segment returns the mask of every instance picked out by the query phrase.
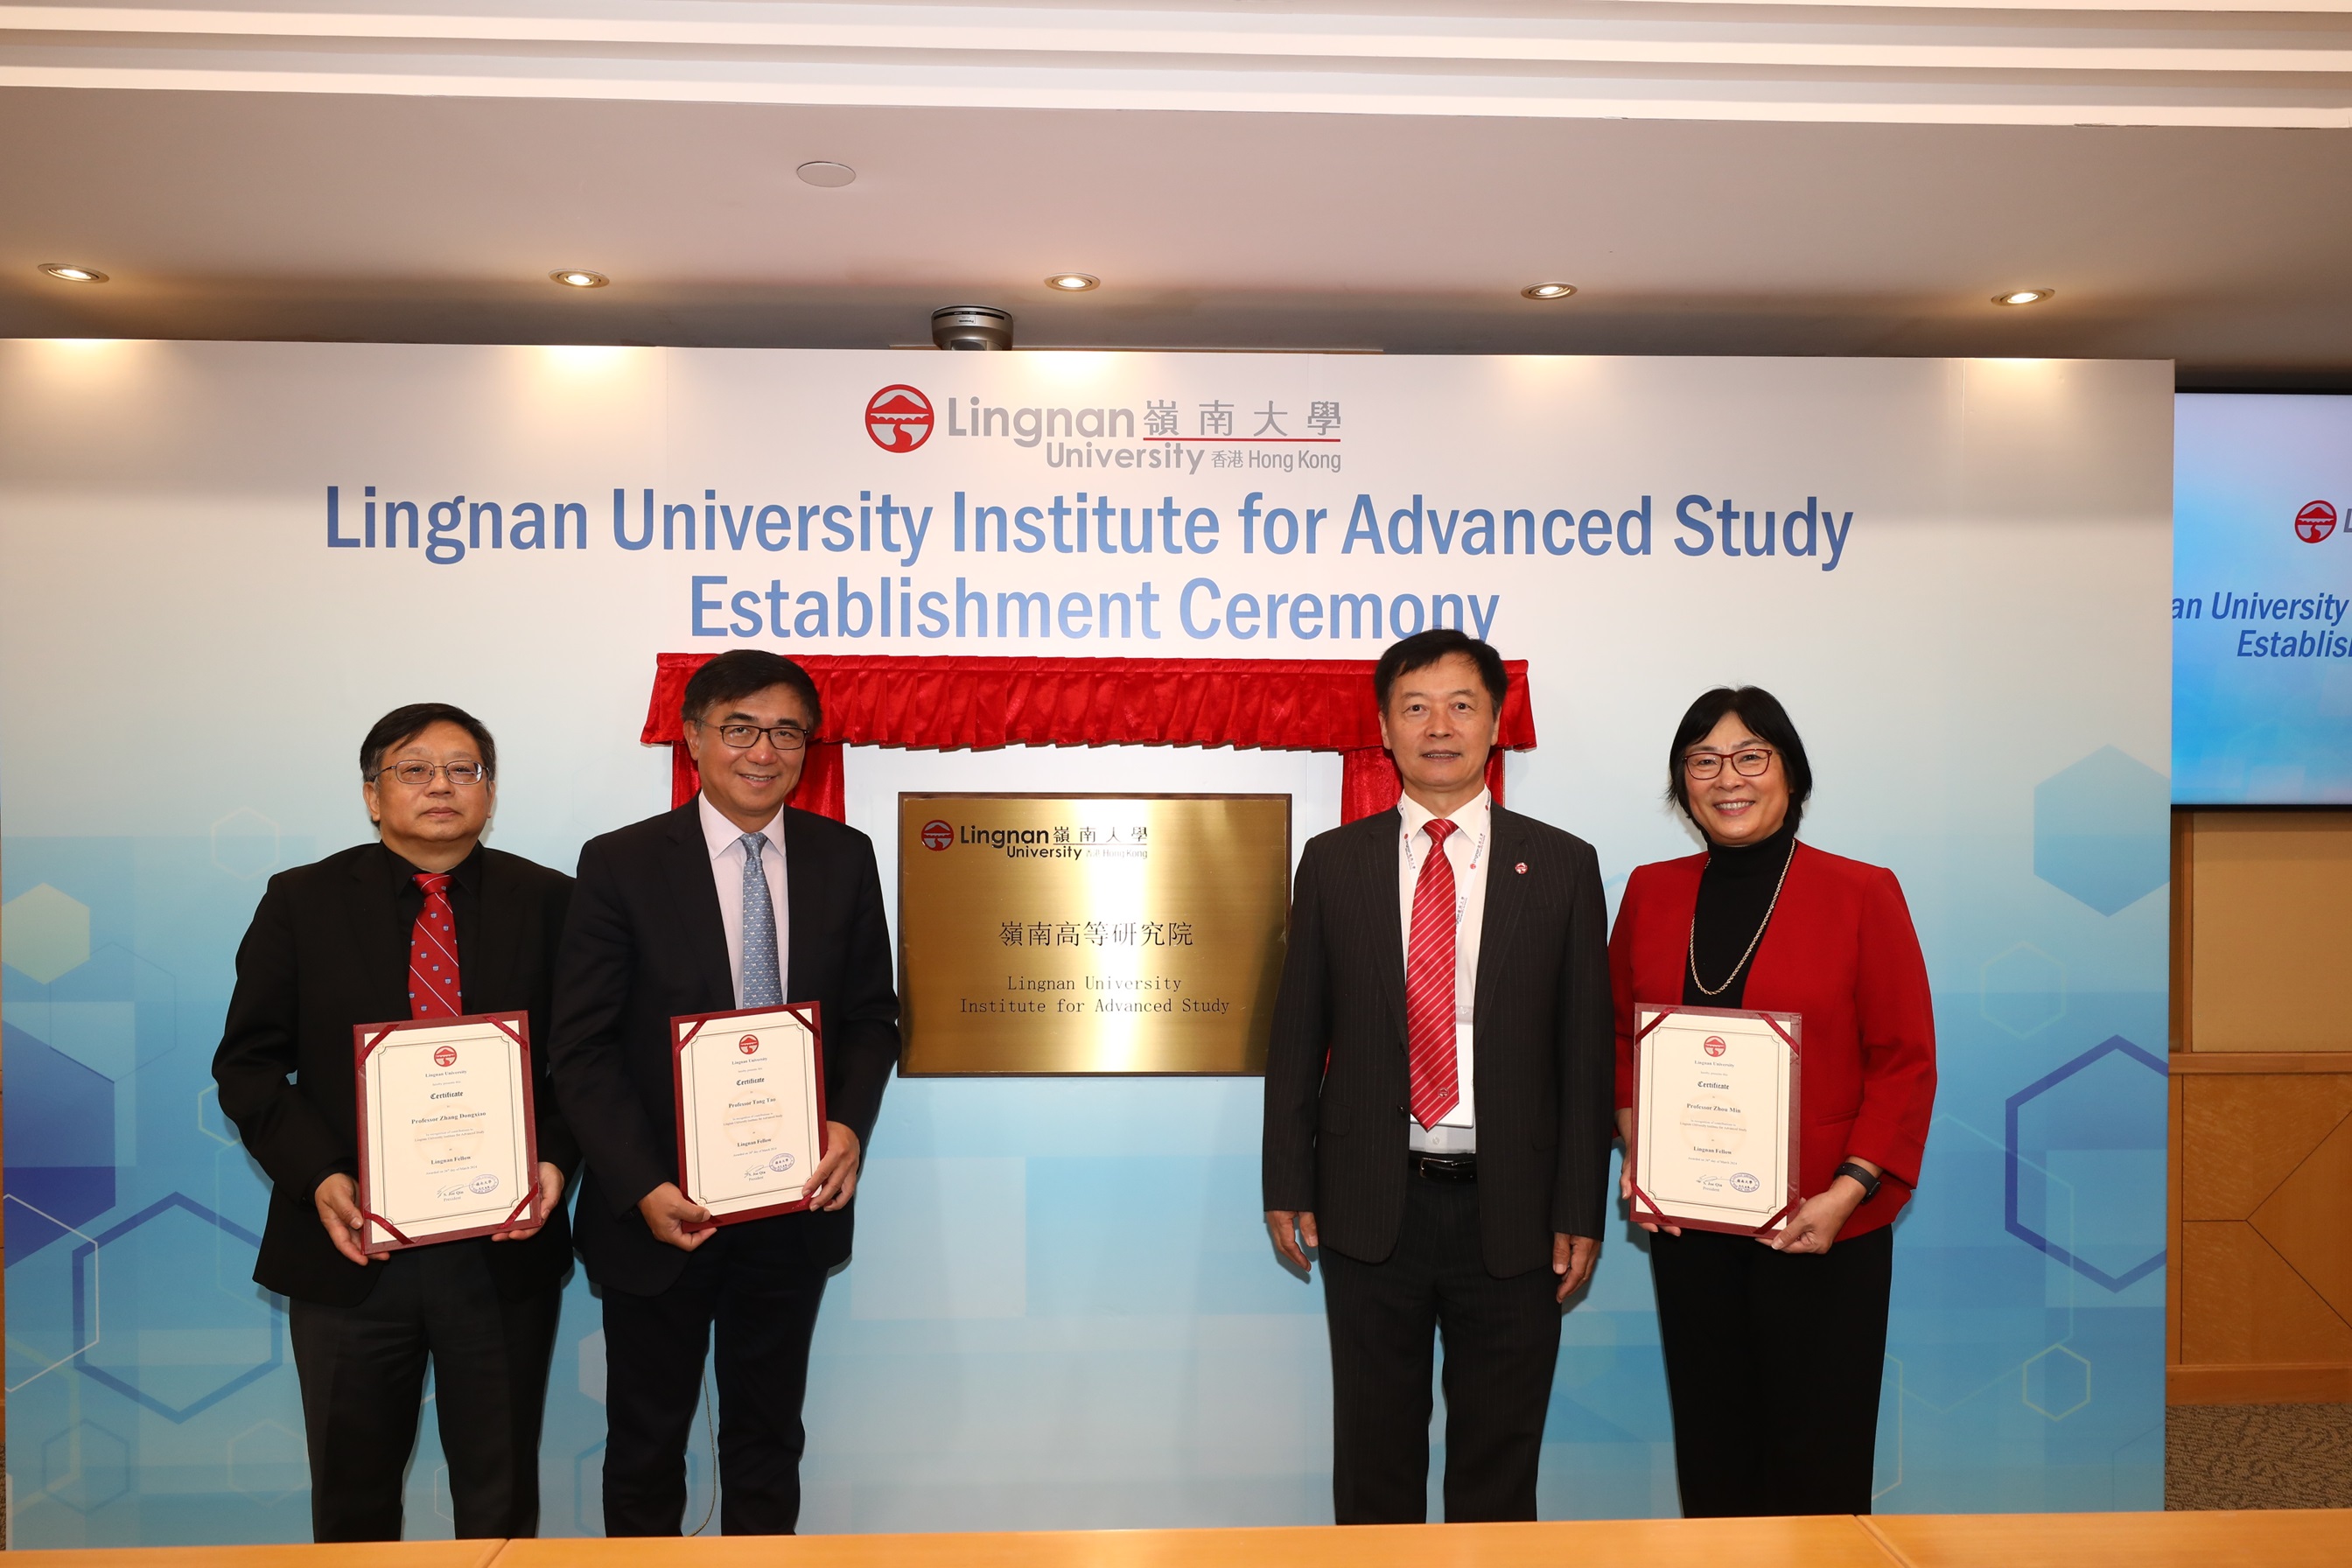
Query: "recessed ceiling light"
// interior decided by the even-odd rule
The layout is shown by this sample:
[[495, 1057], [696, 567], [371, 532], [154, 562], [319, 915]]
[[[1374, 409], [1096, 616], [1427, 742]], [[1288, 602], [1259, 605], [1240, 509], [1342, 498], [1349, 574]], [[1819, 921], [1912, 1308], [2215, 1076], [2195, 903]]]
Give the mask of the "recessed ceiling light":
[[565, 286], [581, 289], [593, 289], [608, 286], [610, 279], [602, 273], [583, 269], [561, 269], [549, 274], [552, 280]]
[[800, 164], [796, 170], [797, 177], [804, 183], [821, 188], [839, 188], [852, 184], [856, 178], [856, 172], [850, 166], [834, 161], [813, 161]]
[[1533, 300], [1547, 300], [1564, 299], [1575, 294], [1578, 290], [1573, 284], [1559, 281], [1538, 283], [1527, 287], [1520, 291], [1523, 297]]
[[1080, 292], [1092, 290], [1099, 287], [1100, 279], [1097, 276], [1077, 272], [1063, 272], [1049, 276], [1044, 280], [1048, 287], [1063, 292]]
[[2007, 307], [2024, 306], [2041, 302], [2054, 297], [2055, 289], [2047, 288], [2012, 290], [1993, 297], [1992, 301], [1996, 305]]
[[61, 280], [89, 283], [102, 283], [110, 280], [108, 274], [91, 268], [63, 263], [40, 264], [39, 270]]

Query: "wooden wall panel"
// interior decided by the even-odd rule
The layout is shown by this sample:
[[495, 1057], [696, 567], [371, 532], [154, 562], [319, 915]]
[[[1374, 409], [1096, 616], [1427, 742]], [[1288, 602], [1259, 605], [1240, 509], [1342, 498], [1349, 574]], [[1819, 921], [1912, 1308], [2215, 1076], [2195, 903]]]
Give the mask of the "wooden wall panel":
[[2189, 865], [2185, 1045], [2195, 1051], [2352, 1051], [2352, 1031], [2340, 1003], [2342, 969], [2340, 913], [2343, 890], [2352, 884], [2352, 813], [2338, 811], [2195, 812], [2186, 847]]
[[2171, 1105], [2168, 1184], [2168, 1398], [2179, 1404], [2352, 1400], [2352, 1024], [2341, 1008], [2340, 898], [2352, 882], [2352, 811], [2176, 811], [2172, 843]]
[[2352, 1112], [2352, 1075], [2183, 1075], [2181, 1147], [2176, 1152], [2182, 1175], [2182, 1219], [2189, 1221], [2248, 1219]]
[[2180, 1363], [2185, 1365], [2291, 1363], [2352, 1365], [2352, 1324], [2347, 1324], [2249, 1223], [2221, 1220], [2183, 1225]]

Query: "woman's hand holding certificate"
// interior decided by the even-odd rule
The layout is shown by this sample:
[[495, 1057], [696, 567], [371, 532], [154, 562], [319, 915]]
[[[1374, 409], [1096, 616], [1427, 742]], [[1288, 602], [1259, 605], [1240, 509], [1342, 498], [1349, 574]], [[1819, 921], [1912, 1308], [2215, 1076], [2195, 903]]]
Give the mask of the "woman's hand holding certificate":
[[1797, 1168], [1800, 1022], [1796, 1015], [1643, 1005], [1636, 1007], [1635, 1078], [1623, 1186], [1637, 1223], [1675, 1233], [1686, 1226], [1770, 1238], [1799, 1205]]

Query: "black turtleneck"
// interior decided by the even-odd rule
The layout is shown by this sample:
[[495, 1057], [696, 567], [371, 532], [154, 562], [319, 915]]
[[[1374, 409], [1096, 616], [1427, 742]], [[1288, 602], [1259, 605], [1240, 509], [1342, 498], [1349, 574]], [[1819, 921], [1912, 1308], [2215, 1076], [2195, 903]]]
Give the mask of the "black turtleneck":
[[1752, 846], [1728, 847], [1711, 842], [1696, 906], [1694, 931], [1697, 972], [1710, 985], [1719, 984], [1737, 963], [1740, 970], [1719, 994], [1708, 995], [1685, 969], [1683, 1004], [1688, 1006], [1742, 1008], [1745, 985], [1753, 959], [1750, 944], [1766, 921], [1796, 840], [1796, 826], [1792, 821]]

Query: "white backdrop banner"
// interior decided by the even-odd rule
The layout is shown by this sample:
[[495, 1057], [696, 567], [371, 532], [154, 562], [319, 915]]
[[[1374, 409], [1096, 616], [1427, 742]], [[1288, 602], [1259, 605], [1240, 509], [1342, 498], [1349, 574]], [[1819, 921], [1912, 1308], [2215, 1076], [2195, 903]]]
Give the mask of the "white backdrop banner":
[[[1661, 803], [1672, 726], [1697, 692], [1727, 680], [1772, 688], [1801, 727], [1820, 780], [1807, 837], [1898, 871], [1918, 921], [1936, 987], [1945, 1078], [1922, 1192], [1901, 1226], [1878, 1476], [1885, 1510], [2158, 1507], [2161, 1475], [2164, 1009], [2171, 404], [2168, 365], [2110, 363], [875, 353], [30, 342], [0, 345], [0, 816], [5, 833], [8, 1462], [22, 1545], [303, 1539], [308, 1484], [282, 1307], [248, 1279], [266, 1194], [208, 1089], [236, 942], [268, 874], [360, 839], [357, 741], [393, 705], [429, 698], [467, 706], [500, 742], [499, 847], [569, 869], [583, 838], [667, 805], [667, 755], [636, 744], [657, 653], [760, 645], [784, 652], [1364, 658], [1425, 626], [1458, 626], [1528, 661], [1539, 745], [1509, 762], [1509, 803], [1593, 840], [1614, 897], [1633, 866], [1695, 847]], [[1328, 1370], [1318, 1295], [1276, 1267], [1257, 1216], [1255, 1080], [1036, 1080], [898, 1083], [875, 1136], [856, 1260], [827, 1298], [812, 1375], [806, 1529], [824, 1531], [1328, 1521]], [[1639, 1233], [1618, 1226], [1567, 1332], [1547, 1437], [1542, 1506], [1552, 1516], [1675, 1511], [1669, 1424]], [[1111, 748], [966, 753], [853, 751], [847, 805], [896, 879], [889, 829], [898, 789], [1276, 789], [1296, 796], [1297, 840], [1337, 823], [1338, 763], [1329, 755]], [[548, 1533], [597, 1532], [604, 1349], [594, 1300], [576, 1279], [566, 1303], [543, 1459]], [[429, 1422], [411, 1480], [411, 1534], [450, 1529]], [[711, 1481], [698, 1436], [692, 1521]]]

